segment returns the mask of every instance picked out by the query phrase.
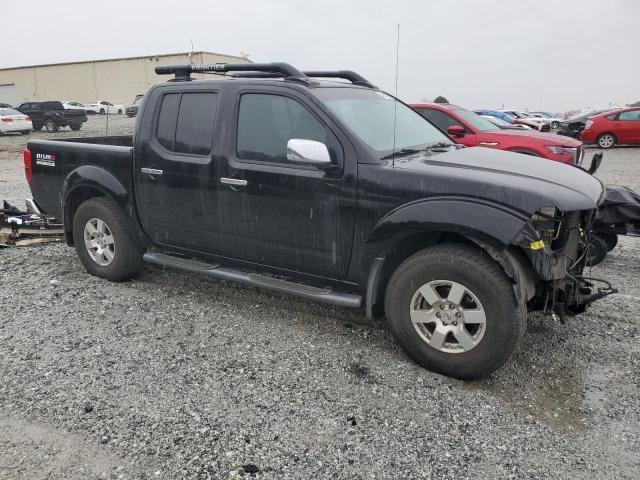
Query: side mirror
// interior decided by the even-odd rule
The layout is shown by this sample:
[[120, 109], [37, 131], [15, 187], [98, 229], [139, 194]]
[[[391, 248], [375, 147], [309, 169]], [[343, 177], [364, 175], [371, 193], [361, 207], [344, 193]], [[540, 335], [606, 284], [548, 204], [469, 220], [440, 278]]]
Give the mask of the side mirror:
[[448, 134], [454, 137], [463, 137], [466, 133], [465, 128], [460, 125], [453, 125], [447, 128], [449, 129], [447, 130]]
[[317, 141], [305, 139], [294, 139], [287, 140], [287, 160], [292, 162], [309, 164], [320, 168], [330, 166], [331, 164], [331, 160], [329, 152], [325, 144]]

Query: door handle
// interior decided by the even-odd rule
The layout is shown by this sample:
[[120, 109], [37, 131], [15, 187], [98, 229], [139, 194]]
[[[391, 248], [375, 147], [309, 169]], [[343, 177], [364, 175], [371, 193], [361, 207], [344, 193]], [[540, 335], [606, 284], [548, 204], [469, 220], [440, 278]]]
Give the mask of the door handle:
[[220, 182], [224, 184], [236, 186], [246, 186], [247, 184], [247, 180], [237, 179], [231, 178], [221, 177]]
[[140, 171], [145, 174], [147, 174], [153, 177], [158, 176], [163, 174], [163, 170], [159, 169], [155, 169], [142, 167]]

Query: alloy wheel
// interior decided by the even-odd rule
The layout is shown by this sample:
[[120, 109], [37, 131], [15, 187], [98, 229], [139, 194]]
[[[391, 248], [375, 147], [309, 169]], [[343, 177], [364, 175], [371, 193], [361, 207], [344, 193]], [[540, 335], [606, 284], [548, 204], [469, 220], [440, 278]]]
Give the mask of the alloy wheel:
[[453, 281], [443, 280], [435, 280], [421, 286], [413, 295], [410, 306], [410, 318], [415, 329], [424, 342], [436, 350], [447, 353], [462, 353], [472, 350], [481, 342], [486, 330], [486, 314], [483, 306], [475, 294], [462, 284]]
[[113, 235], [109, 227], [103, 220], [96, 218], [91, 218], [86, 224], [84, 228], [84, 236], [85, 246], [89, 255], [94, 262], [101, 266], [108, 266], [113, 260], [115, 256], [115, 244]]

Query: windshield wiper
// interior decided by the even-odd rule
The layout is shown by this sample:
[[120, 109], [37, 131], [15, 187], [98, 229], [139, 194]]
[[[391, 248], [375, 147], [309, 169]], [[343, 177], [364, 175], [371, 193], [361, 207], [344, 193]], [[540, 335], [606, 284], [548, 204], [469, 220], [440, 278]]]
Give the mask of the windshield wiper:
[[423, 149], [426, 150], [430, 150], [448, 148], [453, 146], [453, 144], [452, 143], [444, 142], [434, 142], [436, 143], [429, 144]]
[[453, 143], [441, 142], [434, 142], [433, 144], [428, 144], [423, 148], [419, 149], [411, 148], [403, 148], [382, 157], [381, 156], [381, 160], [391, 159], [392, 158], [414, 154], [426, 152], [438, 151], [441, 152], [445, 149], [453, 146]]
[[391, 158], [408, 155], [419, 153], [423, 151], [422, 149], [404, 148], [401, 149], [396, 151], [382, 157], [381, 156], [381, 160], [391, 159]]

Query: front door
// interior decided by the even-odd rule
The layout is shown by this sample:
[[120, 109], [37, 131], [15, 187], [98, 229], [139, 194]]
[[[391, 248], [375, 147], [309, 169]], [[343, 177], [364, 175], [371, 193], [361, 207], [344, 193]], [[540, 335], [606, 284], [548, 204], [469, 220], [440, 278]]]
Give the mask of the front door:
[[[264, 92], [239, 92], [234, 107], [235, 124], [224, 151], [228, 156], [221, 182], [225, 220], [222, 226], [227, 255], [233, 258], [280, 269], [292, 270], [329, 278], [345, 278], [349, 263], [355, 218], [355, 173], [356, 159], [349, 143], [330, 126], [330, 120], [309, 106], [304, 99], [293, 92], [289, 95], [282, 94], [283, 88], [274, 93], [266, 88]], [[287, 141], [293, 138], [320, 141], [328, 147], [333, 167], [321, 169], [287, 160]]]
[[155, 90], [150, 105], [158, 105], [155, 111], [150, 110], [139, 127], [145, 130], [140, 136], [150, 139], [138, 147], [135, 154], [134, 174], [136, 190], [136, 204], [143, 229], [154, 243], [164, 246], [212, 254], [219, 253], [219, 230], [220, 206], [218, 200], [219, 180], [215, 152], [219, 147], [216, 133], [217, 113], [221, 94], [211, 89], [180, 91], [178, 87]]

